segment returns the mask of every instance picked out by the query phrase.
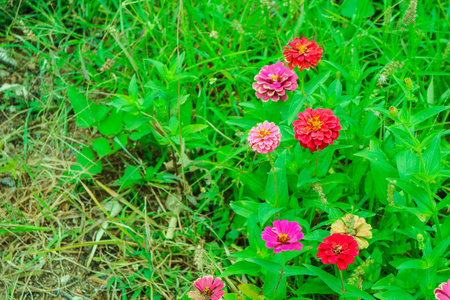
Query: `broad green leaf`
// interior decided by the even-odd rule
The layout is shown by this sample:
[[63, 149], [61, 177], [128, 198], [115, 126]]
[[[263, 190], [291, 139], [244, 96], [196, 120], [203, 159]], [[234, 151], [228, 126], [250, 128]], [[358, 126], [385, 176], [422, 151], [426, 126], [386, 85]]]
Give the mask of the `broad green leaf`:
[[394, 300], [392, 299], [401, 300], [414, 300], [415, 298], [405, 291], [399, 290], [392, 290], [394, 291], [390, 291], [379, 293], [375, 293], [374, 296], [379, 299], [382, 300]]
[[95, 122], [95, 118], [91, 110], [91, 106], [92, 102], [88, 100], [85, 96], [78, 92], [72, 87], [70, 85], [68, 89], [69, 93], [69, 100], [71, 103], [77, 117], [77, 125], [81, 127], [85, 127], [86, 128], [92, 126]]
[[442, 256], [445, 252], [450, 251], [450, 237], [448, 237], [443, 240], [434, 248], [430, 254], [426, 259], [428, 263], [429, 267], [434, 266], [437, 262]]
[[329, 72], [318, 74], [320, 75], [315, 76], [312, 80], [308, 82], [305, 88], [305, 92], [306, 96], [309, 96], [313, 94], [317, 88], [327, 80], [331, 73], [331, 71], [327, 71]]
[[328, 286], [334, 291], [338, 294], [342, 294], [342, 286], [340, 280], [334, 276], [328, 273], [317, 267], [310, 265], [305, 265], [306, 268], [311, 271], [317, 276]]
[[239, 215], [244, 216], [242, 217], [248, 218], [252, 215], [257, 214], [260, 203], [259, 202], [251, 201], [232, 201], [230, 204], [231, 208]]
[[450, 106], [437, 106], [439, 107], [434, 107], [425, 109], [420, 111], [412, 116], [410, 120], [409, 125], [412, 126], [416, 125], [441, 112], [449, 109], [450, 107]]
[[92, 145], [98, 156], [101, 157], [108, 155], [111, 151], [111, 147], [108, 140], [105, 138], [99, 138], [95, 140], [94, 140]]
[[441, 158], [440, 147], [441, 140], [440, 135], [437, 135], [432, 141], [430, 145], [428, 146], [423, 155], [423, 159], [425, 167], [425, 170], [422, 170], [424, 173], [430, 176], [436, 176], [439, 172], [441, 168], [440, 166], [441, 162]]
[[247, 261], [249, 261], [264, 267], [274, 272], [280, 272], [282, 267], [281, 264], [271, 261], [265, 259], [255, 258], [248, 258]]
[[254, 285], [250, 284], [240, 284], [239, 286], [238, 284], [238, 289], [246, 296], [253, 300], [257, 300], [261, 291], [262, 290], [258, 287]]
[[375, 300], [375, 298], [366, 292], [361, 290], [358, 288], [352, 285], [348, 284], [346, 287], [346, 292], [341, 295], [340, 298], [341, 299], [348, 298], [352, 296], [360, 299], [367, 300]]
[[245, 274], [255, 276], [260, 272], [261, 268], [260, 266], [254, 263], [246, 261], [238, 261], [226, 269], [220, 276], [221, 277], [232, 276], [230, 275]]
[[418, 259], [412, 259], [414, 260], [410, 260], [403, 263], [396, 267], [400, 270], [403, 269], [426, 269], [427, 267], [427, 265], [425, 261]]
[[117, 112], [113, 110], [107, 118], [98, 125], [98, 128], [100, 132], [104, 135], [116, 135], [120, 133], [123, 129], [123, 112], [121, 111]]
[[401, 189], [412, 197], [418, 207], [424, 214], [431, 215], [432, 210], [433, 212], [433, 207], [428, 198], [428, 196], [426, 192], [421, 188], [416, 186], [409, 182], [399, 179], [396, 184]]
[[395, 135], [396, 139], [400, 140], [401, 142], [409, 148], [415, 149], [419, 144], [419, 143], [416, 138], [413, 137], [409, 134], [402, 128], [399, 128], [391, 127], [387, 129], [389, 130]]
[[131, 98], [136, 102], [138, 98], [138, 89], [136, 79], [136, 75], [134, 74], [131, 79], [128, 88], [128, 93]]
[[259, 220], [262, 227], [270, 217], [279, 211], [283, 209], [284, 208], [274, 208], [268, 203], [263, 203], [259, 205]]
[[409, 180], [411, 176], [415, 173], [419, 172], [420, 160], [418, 156], [411, 150], [405, 150], [397, 153], [396, 157], [397, 167], [399, 174], [401, 179], [405, 180]]
[[[83, 167], [81, 168], [77, 165], [72, 166], [72, 170], [76, 170], [81, 171], [85, 170], [89, 173], [93, 174], [97, 174], [101, 173], [102, 169], [102, 162], [100, 161], [96, 161], [96, 159], [94, 153], [89, 147], [83, 146], [82, 150], [81, 151], [77, 153], [77, 163], [78, 163]], [[85, 174], [84, 173], [82, 177], [90, 177]]]

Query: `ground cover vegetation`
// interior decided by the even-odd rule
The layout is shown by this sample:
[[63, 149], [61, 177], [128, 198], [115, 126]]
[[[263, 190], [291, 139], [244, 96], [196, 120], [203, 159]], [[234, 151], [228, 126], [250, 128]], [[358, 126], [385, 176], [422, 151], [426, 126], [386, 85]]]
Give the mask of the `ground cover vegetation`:
[[227, 299], [450, 299], [450, 199], [449, 192], [450, 2], [442, 0], [369, 1], [363, 0], [324, 1], [212, 0], [208, 1], [52, 0], [0, 0], [0, 299]]

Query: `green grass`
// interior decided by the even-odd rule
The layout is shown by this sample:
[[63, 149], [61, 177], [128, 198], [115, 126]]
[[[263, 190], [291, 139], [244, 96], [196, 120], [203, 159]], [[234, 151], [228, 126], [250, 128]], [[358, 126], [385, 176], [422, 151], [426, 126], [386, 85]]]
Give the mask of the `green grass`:
[[[5, 250], [1, 255], [0, 299], [19, 299], [79, 297], [93, 299], [186, 299], [194, 280], [204, 275], [222, 276], [229, 294], [246, 290], [242, 283], [253, 284], [270, 300], [276, 289], [277, 299], [339, 299], [375, 299], [431, 299], [438, 284], [449, 279], [450, 190], [449, 149], [450, 1], [419, 1], [414, 24], [402, 24], [410, 1], [231, 1], [221, 0], [201, 1], [44, 0], [2, 2], [0, 14], [0, 60], [0, 179], [15, 180], [12, 186], [0, 182], [0, 244]], [[341, 292], [339, 273], [316, 260], [317, 245], [329, 234], [330, 224], [349, 213], [356, 213], [373, 226], [373, 238], [344, 276], [346, 283], [355, 268], [370, 257], [374, 262], [363, 275], [363, 292], [347, 283], [347, 294]], [[297, 35], [316, 40], [325, 52], [317, 68], [297, 73], [306, 93], [290, 91], [288, 101], [263, 103], [254, 96], [253, 79], [262, 67], [282, 60], [281, 48]], [[337, 142], [320, 153], [316, 170], [316, 154], [302, 148], [294, 138], [291, 122], [307, 107], [332, 109], [344, 127]], [[287, 254], [287, 274], [276, 288], [283, 256], [265, 248], [259, 232], [278, 218], [299, 222], [305, 233], [304, 250]], [[281, 146], [269, 156], [256, 154], [248, 147], [247, 134], [252, 127], [266, 119], [280, 126], [282, 134]], [[380, 76], [394, 61], [404, 64], [392, 71], [383, 87], [377, 85]], [[395, 179], [394, 205], [388, 205], [388, 184]], [[324, 205], [312, 185], [321, 186], [328, 204]], [[399, 118], [392, 118], [388, 111], [392, 105], [400, 110]], [[405, 77], [415, 82], [412, 92], [405, 87]], [[77, 281], [60, 283], [67, 273]], [[209, 36], [216, 30], [218, 39]]]

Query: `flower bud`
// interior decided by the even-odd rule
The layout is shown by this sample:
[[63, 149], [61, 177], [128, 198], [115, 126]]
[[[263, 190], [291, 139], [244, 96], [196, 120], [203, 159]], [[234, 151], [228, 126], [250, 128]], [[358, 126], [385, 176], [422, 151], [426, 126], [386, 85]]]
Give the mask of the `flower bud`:
[[392, 118], [397, 118], [398, 116], [398, 109], [395, 107], [391, 106], [389, 110], [389, 113]]
[[419, 233], [418, 235], [417, 233], [417, 238], [418, 242], [423, 242], [424, 240], [424, 239], [423, 235]]
[[410, 78], [405, 78], [405, 82], [406, 88], [410, 91], [414, 88], [414, 84]]

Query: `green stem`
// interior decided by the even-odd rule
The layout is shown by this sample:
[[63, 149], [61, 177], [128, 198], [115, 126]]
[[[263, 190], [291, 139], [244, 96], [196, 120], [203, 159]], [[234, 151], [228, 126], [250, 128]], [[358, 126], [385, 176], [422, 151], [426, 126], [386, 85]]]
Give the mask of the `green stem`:
[[282, 255], [282, 268], [281, 270], [279, 279], [275, 289], [273, 298], [275, 299], [276, 293], [278, 289], [279, 285], [281, 281], [284, 269], [285, 261], [285, 255], [283, 250]]
[[[344, 294], [346, 292], [344, 283], [343, 278], [343, 274], [341, 270], [339, 270], [341, 282]], [[344, 300], [346, 299], [344, 296]]]
[[274, 183], [275, 187], [274, 185], [275, 191], [275, 207], [277, 207], [277, 199], [278, 201], [277, 192], [277, 183], [276, 174], [273, 161], [272, 160], [269, 153], [268, 155], [267, 153], [270, 162], [274, 177]]
[[314, 178], [316, 175], [318, 161], [319, 155], [319, 150], [317, 147], [317, 153], [316, 157], [315, 166], [314, 173], [312, 177]]
[[304, 76], [306, 75], [302, 74], [301, 79], [301, 89], [302, 95], [305, 97], [306, 96], [304, 88]]

